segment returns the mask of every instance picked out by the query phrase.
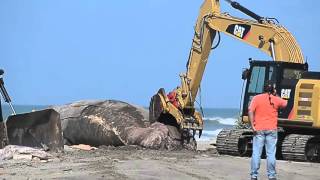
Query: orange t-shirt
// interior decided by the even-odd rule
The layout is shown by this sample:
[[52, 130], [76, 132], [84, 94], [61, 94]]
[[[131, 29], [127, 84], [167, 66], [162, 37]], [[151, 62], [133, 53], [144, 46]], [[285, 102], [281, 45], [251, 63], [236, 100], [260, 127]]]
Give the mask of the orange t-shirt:
[[[272, 95], [268, 96], [270, 95], [268, 93], [265, 93], [254, 96], [249, 107], [249, 112], [253, 112], [254, 114], [254, 127], [258, 130], [272, 130], [277, 129], [278, 115], [278, 109], [281, 108], [285, 107], [287, 105], [287, 101], [282, 99], [279, 97]], [[269, 102], [269, 97], [271, 98]]]

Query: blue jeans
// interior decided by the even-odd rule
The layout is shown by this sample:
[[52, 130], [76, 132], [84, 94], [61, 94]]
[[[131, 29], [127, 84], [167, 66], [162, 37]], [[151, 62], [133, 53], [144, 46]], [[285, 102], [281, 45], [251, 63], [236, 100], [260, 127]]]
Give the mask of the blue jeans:
[[275, 158], [276, 152], [276, 147], [278, 135], [277, 130], [262, 130], [264, 131], [259, 131], [255, 132], [255, 134], [253, 138], [253, 149], [251, 163], [251, 177], [253, 178], [257, 178], [258, 176], [258, 171], [260, 167], [261, 156], [264, 145], [265, 145], [265, 147], [267, 158], [267, 172], [268, 178], [275, 178], [276, 176], [276, 172], [275, 168], [276, 164], [276, 156]]

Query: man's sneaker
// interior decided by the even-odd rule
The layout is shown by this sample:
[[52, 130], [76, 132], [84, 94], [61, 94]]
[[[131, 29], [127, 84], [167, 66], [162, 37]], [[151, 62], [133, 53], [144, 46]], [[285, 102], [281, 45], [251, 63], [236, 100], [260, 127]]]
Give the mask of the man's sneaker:
[[257, 177], [251, 177], [251, 180], [258, 180]]
[[269, 178], [269, 180], [278, 180], [275, 178]]

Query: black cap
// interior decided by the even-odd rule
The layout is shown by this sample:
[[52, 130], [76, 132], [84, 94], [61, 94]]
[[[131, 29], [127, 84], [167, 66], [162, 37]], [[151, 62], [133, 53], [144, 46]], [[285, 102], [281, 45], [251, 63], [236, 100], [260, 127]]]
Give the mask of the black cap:
[[0, 69], [0, 75], [3, 75], [4, 74], [4, 70], [2, 69]]
[[271, 93], [271, 94], [274, 93], [275, 88], [274, 87], [271, 83], [267, 83], [264, 87], [264, 92]]

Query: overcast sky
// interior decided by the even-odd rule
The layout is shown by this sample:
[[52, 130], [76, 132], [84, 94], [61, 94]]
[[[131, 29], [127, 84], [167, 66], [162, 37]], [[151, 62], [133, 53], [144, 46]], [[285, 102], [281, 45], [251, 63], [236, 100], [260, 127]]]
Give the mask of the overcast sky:
[[[152, 95], [161, 87], [168, 91], [180, 84], [179, 73], [184, 72], [193, 36], [193, 28], [202, 0], [187, 1], [183, 0], [72, 0], [0, 0], [0, 67], [5, 70], [5, 82], [14, 104], [42, 104], [46, 105], [67, 103], [84, 99], [116, 99], [140, 105], [147, 106]], [[220, 46], [211, 54], [202, 83], [202, 102], [205, 107], [239, 107], [242, 81], [241, 76], [242, 69], [248, 66], [248, 58], [261, 59], [271, 59], [258, 50], [229, 37], [223, 35]], [[314, 0], [305, 1], [299, 0], [282, 1], [274, 0], [262, 0], [258, 1], [238, 0], [241, 4], [262, 16], [275, 17], [295, 36], [309, 62], [310, 69], [320, 71], [320, 65], [319, 36], [320, 32], [319, 9], [320, 1]], [[246, 17], [230, 7], [222, 0], [222, 11], [226, 11], [235, 16]]]

